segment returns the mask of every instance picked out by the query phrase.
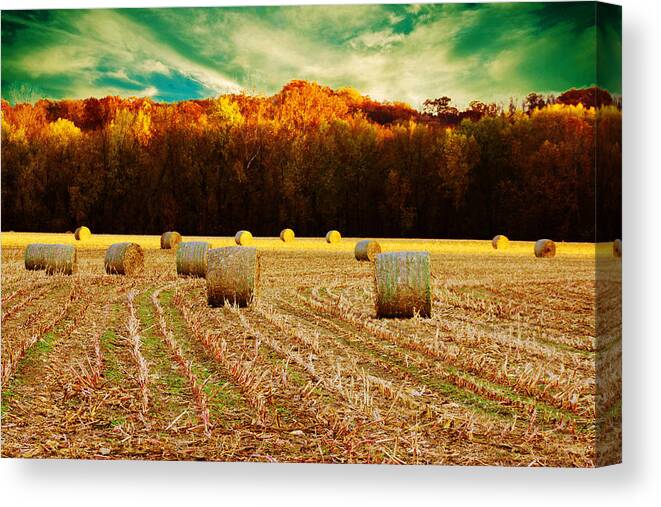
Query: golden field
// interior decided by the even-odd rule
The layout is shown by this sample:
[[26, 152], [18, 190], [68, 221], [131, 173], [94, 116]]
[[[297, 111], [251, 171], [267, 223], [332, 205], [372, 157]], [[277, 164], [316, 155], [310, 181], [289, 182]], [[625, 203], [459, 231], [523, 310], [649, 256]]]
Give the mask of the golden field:
[[[2, 232], [1, 237], [1, 247], [25, 247], [31, 243], [52, 243], [71, 244], [81, 249], [91, 249], [106, 248], [115, 242], [135, 242], [145, 249], [160, 249], [160, 235], [129, 235], [93, 234], [90, 239], [77, 241], [72, 233]], [[499, 253], [492, 248], [491, 241], [481, 240], [392, 239], [383, 238], [374, 238], [380, 243], [384, 252], [401, 250], [428, 251], [433, 254], [446, 254], [459, 255], [464, 254]], [[297, 238], [292, 243], [284, 243], [277, 237], [255, 237], [252, 245], [262, 250], [342, 252], [352, 253], [356, 242], [364, 238], [343, 238], [338, 244], [328, 244], [322, 236], [316, 238], [307, 237]], [[595, 252], [611, 254], [612, 243], [576, 243], [557, 241], [557, 255], [594, 256]], [[182, 241], [208, 241], [214, 248], [236, 245], [233, 237], [184, 236]], [[534, 241], [510, 241], [506, 254], [530, 255], [534, 245]]]
[[[557, 257], [537, 260], [532, 253], [533, 243], [512, 241], [508, 250], [496, 252], [489, 241], [379, 239], [384, 251], [425, 250], [432, 254], [432, 316], [428, 319], [375, 319], [373, 264], [353, 260], [354, 237], [329, 246], [322, 238], [298, 238], [288, 245], [275, 238], [256, 238], [254, 244], [261, 252], [261, 282], [258, 300], [249, 308], [207, 306], [204, 279], [177, 277], [173, 250], [159, 250], [159, 236], [97, 235], [78, 243], [71, 234], [2, 233], [2, 366], [3, 457], [59, 457], [63, 458], [384, 463], [416, 463], [533, 466], [591, 466], [619, 459], [621, 327], [621, 261], [611, 256], [611, 244], [558, 243]], [[31, 242], [74, 243], [79, 249], [78, 272], [71, 277], [23, 269], [23, 248]], [[131, 277], [104, 274], [104, 248], [118, 241], [133, 241], [145, 248], [145, 270]], [[183, 237], [187, 240], [207, 240], [215, 247], [234, 245], [233, 238]], [[596, 434], [607, 428], [614, 439], [596, 447]], [[609, 316], [596, 320], [596, 293]]]

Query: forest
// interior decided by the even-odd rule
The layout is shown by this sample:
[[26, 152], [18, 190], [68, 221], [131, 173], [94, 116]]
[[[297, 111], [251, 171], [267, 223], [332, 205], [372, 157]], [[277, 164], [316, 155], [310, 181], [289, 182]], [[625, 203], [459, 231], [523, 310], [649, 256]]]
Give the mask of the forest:
[[348, 236], [486, 239], [501, 232], [513, 239], [531, 240], [543, 237], [568, 241], [608, 241], [621, 236], [621, 103], [604, 90], [593, 88], [568, 91], [556, 97], [530, 93], [520, 104], [511, 99], [509, 106], [472, 101], [466, 109], [459, 110], [448, 97], [428, 99], [420, 111], [402, 103], [379, 102], [348, 88], [335, 90], [310, 82], [293, 80], [273, 96], [233, 95], [174, 103], [159, 103], [146, 98], [109, 97], [11, 104], [2, 101], [2, 230], [64, 232], [84, 223], [98, 233], [158, 234], [172, 228], [189, 235], [229, 235], [246, 228], [256, 235], [276, 236], [283, 227], [292, 227], [299, 236], [320, 236], [333, 227]]

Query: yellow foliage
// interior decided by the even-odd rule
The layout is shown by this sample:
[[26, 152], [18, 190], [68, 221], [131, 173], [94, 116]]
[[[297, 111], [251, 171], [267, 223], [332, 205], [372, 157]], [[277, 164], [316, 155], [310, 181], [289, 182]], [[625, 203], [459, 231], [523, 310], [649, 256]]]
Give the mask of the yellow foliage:
[[8, 122], [3, 118], [2, 121], [2, 141], [17, 144], [21, 144], [26, 145], [28, 141], [26, 135], [25, 128], [21, 127], [17, 127]]
[[595, 110], [593, 107], [585, 108], [582, 103], [575, 105], [557, 103], [548, 105], [546, 107], [532, 111], [532, 117], [556, 116], [559, 115], [568, 115], [586, 119], [593, 119], [595, 115]]
[[133, 126], [133, 132], [136, 139], [141, 145], [146, 146], [151, 138], [151, 117], [148, 111], [149, 109], [149, 103], [146, 107], [142, 108], [137, 114]]
[[57, 121], [49, 123], [48, 130], [49, 135], [54, 142], [58, 145], [64, 147], [68, 146], [73, 141], [79, 138], [81, 134], [81, 130], [71, 121], [59, 117]]
[[124, 109], [119, 110], [109, 126], [109, 130], [112, 142], [116, 146], [125, 143], [128, 135], [143, 146], [147, 146], [152, 136], [151, 125], [151, 117], [148, 111], [149, 107], [143, 107], [136, 113], [132, 113], [131, 111]]
[[337, 90], [337, 95], [343, 96], [347, 98], [355, 103], [359, 104], [364, 101], [364, 97], [359, 91], [352, 87], [342, 87]]
[[211, 110], [210, 118], [217, 123], [231, 126], [244, 124], [244, 118], [237, 103], [229, 97], [225, 96], [220, 96], [214, 103]]

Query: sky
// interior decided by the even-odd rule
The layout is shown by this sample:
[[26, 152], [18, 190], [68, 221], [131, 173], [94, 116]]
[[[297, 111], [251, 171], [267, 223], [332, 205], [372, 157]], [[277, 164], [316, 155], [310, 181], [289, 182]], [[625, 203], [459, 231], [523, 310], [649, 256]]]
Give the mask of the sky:
[[596, 17], [593, 2], [553, 3], [362, 5], [219, 8], [5, 11], [1, 12], [2, 96], [10, 101], [21, 100], [103, 97], [108, 95], [147, 96], [159, 101], [176, 101], [239, 92], [272, 95], [293, 79], [305, 79], [336, 88], [349, 86], [377, 100], [402, 101], [419, 108], [425, 99], [449, 95], [458, 106], [473, 100], [508, 102], [510, 97], [521, 99], [531, 91], [556, 94], [571, 88], [598, 84], [615, 94], [621, 94], [621, 23], [619, 9], [601, 9]]

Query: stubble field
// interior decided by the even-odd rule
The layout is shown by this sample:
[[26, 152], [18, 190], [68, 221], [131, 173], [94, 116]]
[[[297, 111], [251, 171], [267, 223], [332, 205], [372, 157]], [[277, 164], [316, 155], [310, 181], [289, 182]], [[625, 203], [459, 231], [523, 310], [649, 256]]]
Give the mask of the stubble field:
[[[530, 242], [512, 242], [509, 251], [495, 251], [487, 241], [380, 240], [385, 251], [424, 250], [431, 252], [433, 309], [431, 319], [375, 319], [373, 264], [354, 261], [352, 238], [330, 246], [321, 239], [299, 239], [288, 245], [276, 239], [256, 239], [255, 245], [261, 253], [261, 280], [257, 302], [249, 308], [208, 308], [204, 279], [176, 277], [174, 250], [158, 250], [158, 236], [94, 236], [86, 242], [74, 242], [71, 235], [2, 233], [2, 457], [142, 459], [549, 466], [589, 466], [619, 458], [621, 332], [619, 317], [621, 281], [619, 260], [589, 244], [559, 243], [555, 259], [535, 259]], [[79, 269], [72, 277], [23, 269], [24, 246], [31, 242], [77, 243]], [[117, 241], [136, 241], [145, 248], [145, 270], [133, 278], [103, 273], [104, 248]], [[595, 291], [612, 317], [595, 321]], [[597, 449], [595, 438], [608, 428], [612, 438]], [[206, 238], [216, 247], [232, 244], [232, 238]]]

